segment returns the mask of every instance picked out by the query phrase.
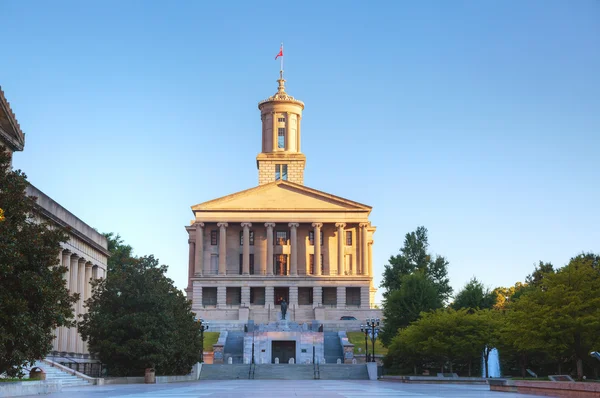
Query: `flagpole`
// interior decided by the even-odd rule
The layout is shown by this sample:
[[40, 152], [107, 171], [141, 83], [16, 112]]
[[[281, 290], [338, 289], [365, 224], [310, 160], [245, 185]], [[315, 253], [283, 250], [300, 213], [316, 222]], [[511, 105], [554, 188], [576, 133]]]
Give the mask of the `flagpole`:
[[283, 57], [284, 59], [283, 52], [283, 41], [281, 44], [281, 50], [282, 54], [281, 59], [281, 77], [283, 80]]

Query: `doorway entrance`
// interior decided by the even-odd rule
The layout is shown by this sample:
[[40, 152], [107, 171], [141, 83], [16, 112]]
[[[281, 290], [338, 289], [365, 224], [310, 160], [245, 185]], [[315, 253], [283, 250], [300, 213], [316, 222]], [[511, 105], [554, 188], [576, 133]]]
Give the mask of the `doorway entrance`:
[[295, 358], [296, 346], [296, 341], [272, 341], [272, 363], [275, 363], [275, 358], [279, 358], [279, 364], [287, 364], [291, 358]]

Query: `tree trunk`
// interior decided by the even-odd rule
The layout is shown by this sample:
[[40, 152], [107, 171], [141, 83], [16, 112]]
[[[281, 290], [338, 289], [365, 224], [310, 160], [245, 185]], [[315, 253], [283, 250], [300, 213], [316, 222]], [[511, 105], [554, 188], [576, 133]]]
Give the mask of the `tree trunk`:
[[471, 373], [472, 362], [470, 358], [469, 360], [468, 365], [468, 375], [470, 378], [472, 374]]
[[522, 353], [520, 362], [521, 372], [521, 377], [524, 378], [526, 377], [526, 355]]
[[416, 377], [417, 373], [417, 366], [418, 365], [414, 364], [414, 374]]
[[583, 378], [583, 363], [582, 359], [578, 357], [576, 361], [577, 371], [577, 376], [578, 380], [582, 380]]
[[453, 373], [453, 364], [451, 360], [450, 363], [450, 373]]
[[562, 365], [560, 361], [558, 363], [558, 373], [559, 375], [562, 374], [562, 368], [561, 364]]
[[441, 366], [441, 371], [439, 372], [443, 373], [444, 371], [444, 364], [442, 361]]

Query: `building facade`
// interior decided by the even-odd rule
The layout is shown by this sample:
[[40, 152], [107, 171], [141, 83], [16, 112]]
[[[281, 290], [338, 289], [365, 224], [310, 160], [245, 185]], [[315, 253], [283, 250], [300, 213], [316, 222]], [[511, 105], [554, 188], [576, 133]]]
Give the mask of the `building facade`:
[[285, 80], [280, 75], [278, 93], [259, 103], [262, 125], [262, 152], [256, 157], [259, 186], [193, 206], [194, 220], [187, 226], [189, 249], [188, 296], [192, 301], [192, 309], [202, 318], [215, 321], [243, 321], [268, 322], [278, 320], [282, 299], [288, 303], [287, 320], [299, 322], [315, 320], [339, 320], [343, 315], [363, 319], [370, 314], [374, 296], [372, 253], [374, 228], [368, 219], [372, 208], [368, 206], [304, 186], [305, 155], [301, 151], [301, 123], [304, 103], [287, 94], [285, 90]]
[[[91, 280], [105, 277], [107, 270], [107, 260], [109, 255], [106, 238], [30, 183], [26, 190], [27, 195], [36, 197], [37, 209], [37, 220], [44, 220], [55, 226], [64, 227], [68, 235], [68, 241], [62, 244], [62, 248], [59, 256], [60, 264], [68, 268], [64, 275], [65, 284], [71, 293], [80, 293], [80, 298], [73, 308], [76, 319], [85, 312], [84, 303], [91, 295]], [[0, 145], [5, 147], [11, 155], [17, 151], [23, 151], [25, 144], [25, 137], [10, 106], [0, 88]], [[54, 332], [53, 349], [52, 356], [60, 362], [60, 356], [71, 357], [70, 361], [81, 359], [86, 362], [89, 353], [86, 345], [76, 328], [59, 327]]]

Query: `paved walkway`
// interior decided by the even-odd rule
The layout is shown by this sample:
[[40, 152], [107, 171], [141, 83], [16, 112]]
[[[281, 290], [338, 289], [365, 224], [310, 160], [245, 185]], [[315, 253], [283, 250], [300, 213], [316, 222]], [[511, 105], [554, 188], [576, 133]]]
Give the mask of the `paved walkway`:
[[292, 380], [236, 380], [234, 381], [207, 381], [152, 385], [118, 385], [64, 388], [63, 392], [45, 395], [52, 398], [106, 398], [110, 397], [137, 398], [167, 398], [182, 397], [186, 398], [201, 397], [215, 398], [217, 397], [254, 398], [329, 397], [362, 398], [395, 397], [436, 398], [448, 397], [455, 398], [533, 398], [538, 396], [512, 393], [490, 392], [488, 385], [450, 385], [428, 384], [406, 384], [389, 381], [358, 381]]

